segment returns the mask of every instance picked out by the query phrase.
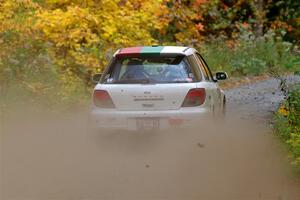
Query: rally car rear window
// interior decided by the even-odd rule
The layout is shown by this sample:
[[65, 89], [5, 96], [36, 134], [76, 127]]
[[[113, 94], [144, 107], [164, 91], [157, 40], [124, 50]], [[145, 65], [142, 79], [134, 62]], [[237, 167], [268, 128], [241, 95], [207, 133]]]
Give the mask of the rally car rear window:
[[131, 57], [118, 57], [114, 59], [112, 63], [111, 63], [107, 72], [104, 76], [102, 83], [109, 84], [121, 84], [142, 83], [146, 84], [149, 83], [189, 83], [201, 81], [201, 77], [198, 71], [191, 66], [185, 56], [159, 56], [151, 56], [147, 57], [143, 56]]

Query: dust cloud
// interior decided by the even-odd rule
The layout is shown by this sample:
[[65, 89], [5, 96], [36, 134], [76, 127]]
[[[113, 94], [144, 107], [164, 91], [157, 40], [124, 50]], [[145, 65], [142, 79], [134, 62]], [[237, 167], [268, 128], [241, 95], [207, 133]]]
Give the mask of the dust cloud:
[[204, 122], [192, 129], [176, 129], [163, 132], [123, 132], [87, 134], [87, 119], [88, 111], [60, 114], [35, 113], [28, 111], [16, 112], [7, 116], [1, 121], [1, 200], [108, 200], [239, 200], [300, 200], [300, 185], [286, 161], [286, 152], [265, 123], [250, 119], [241, 119], [232, 113], [226, 117], [224, 121], [212, 121]]

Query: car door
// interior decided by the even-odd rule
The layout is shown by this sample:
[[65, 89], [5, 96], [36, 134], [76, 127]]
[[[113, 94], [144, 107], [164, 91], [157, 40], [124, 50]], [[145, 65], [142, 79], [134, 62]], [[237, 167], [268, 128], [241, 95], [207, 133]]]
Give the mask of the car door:
[[210, 99], [211, 103], [211, 108], [214, 112], [216, 111], [218, 112], [221, 107], [221, 92], [219, 87], [211, 72], [211, 71], [200, 54], [196, 52], [195, 56], [199, 65], [199, 66], [205, 77], [205, 79], [209, 86], [210, 90], [210, 92], [211, 96], [207, 98], [212, 98]]

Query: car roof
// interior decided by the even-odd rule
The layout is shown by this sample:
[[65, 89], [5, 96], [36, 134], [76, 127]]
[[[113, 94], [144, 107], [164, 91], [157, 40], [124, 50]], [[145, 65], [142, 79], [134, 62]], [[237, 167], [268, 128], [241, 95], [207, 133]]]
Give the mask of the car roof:
[[186, 56], [191, 54], [195, 52], [196, 50], [192, 48], [183, 46], [139, 46], [135, 47], [129, 47], [120, 49], [115, 52], [114, 57], [134, 56], [145, 55], [184, 55]]

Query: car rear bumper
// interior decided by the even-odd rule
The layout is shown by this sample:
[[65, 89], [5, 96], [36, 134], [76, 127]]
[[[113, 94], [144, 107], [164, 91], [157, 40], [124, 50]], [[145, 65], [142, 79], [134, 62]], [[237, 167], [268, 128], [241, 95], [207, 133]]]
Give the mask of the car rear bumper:
[[[174, 128], [187, 128], [199, 125], [199, 123], [203, 122], [208, 119], [210, 119], [211, 114], [209, 108], [187, 108], [176, 110], [152, 111], [122, 111], [106, 109], [100, 109], [96, 108], [91, 110], [89, 118], [90, 126], [93, 126], [93, 129], [110, 130], [132, 130], [132, 131], [149, 129], [151, 130], [155, 129], [164, 130]], [[150, 122], [150, 128], [144, 125]]]

